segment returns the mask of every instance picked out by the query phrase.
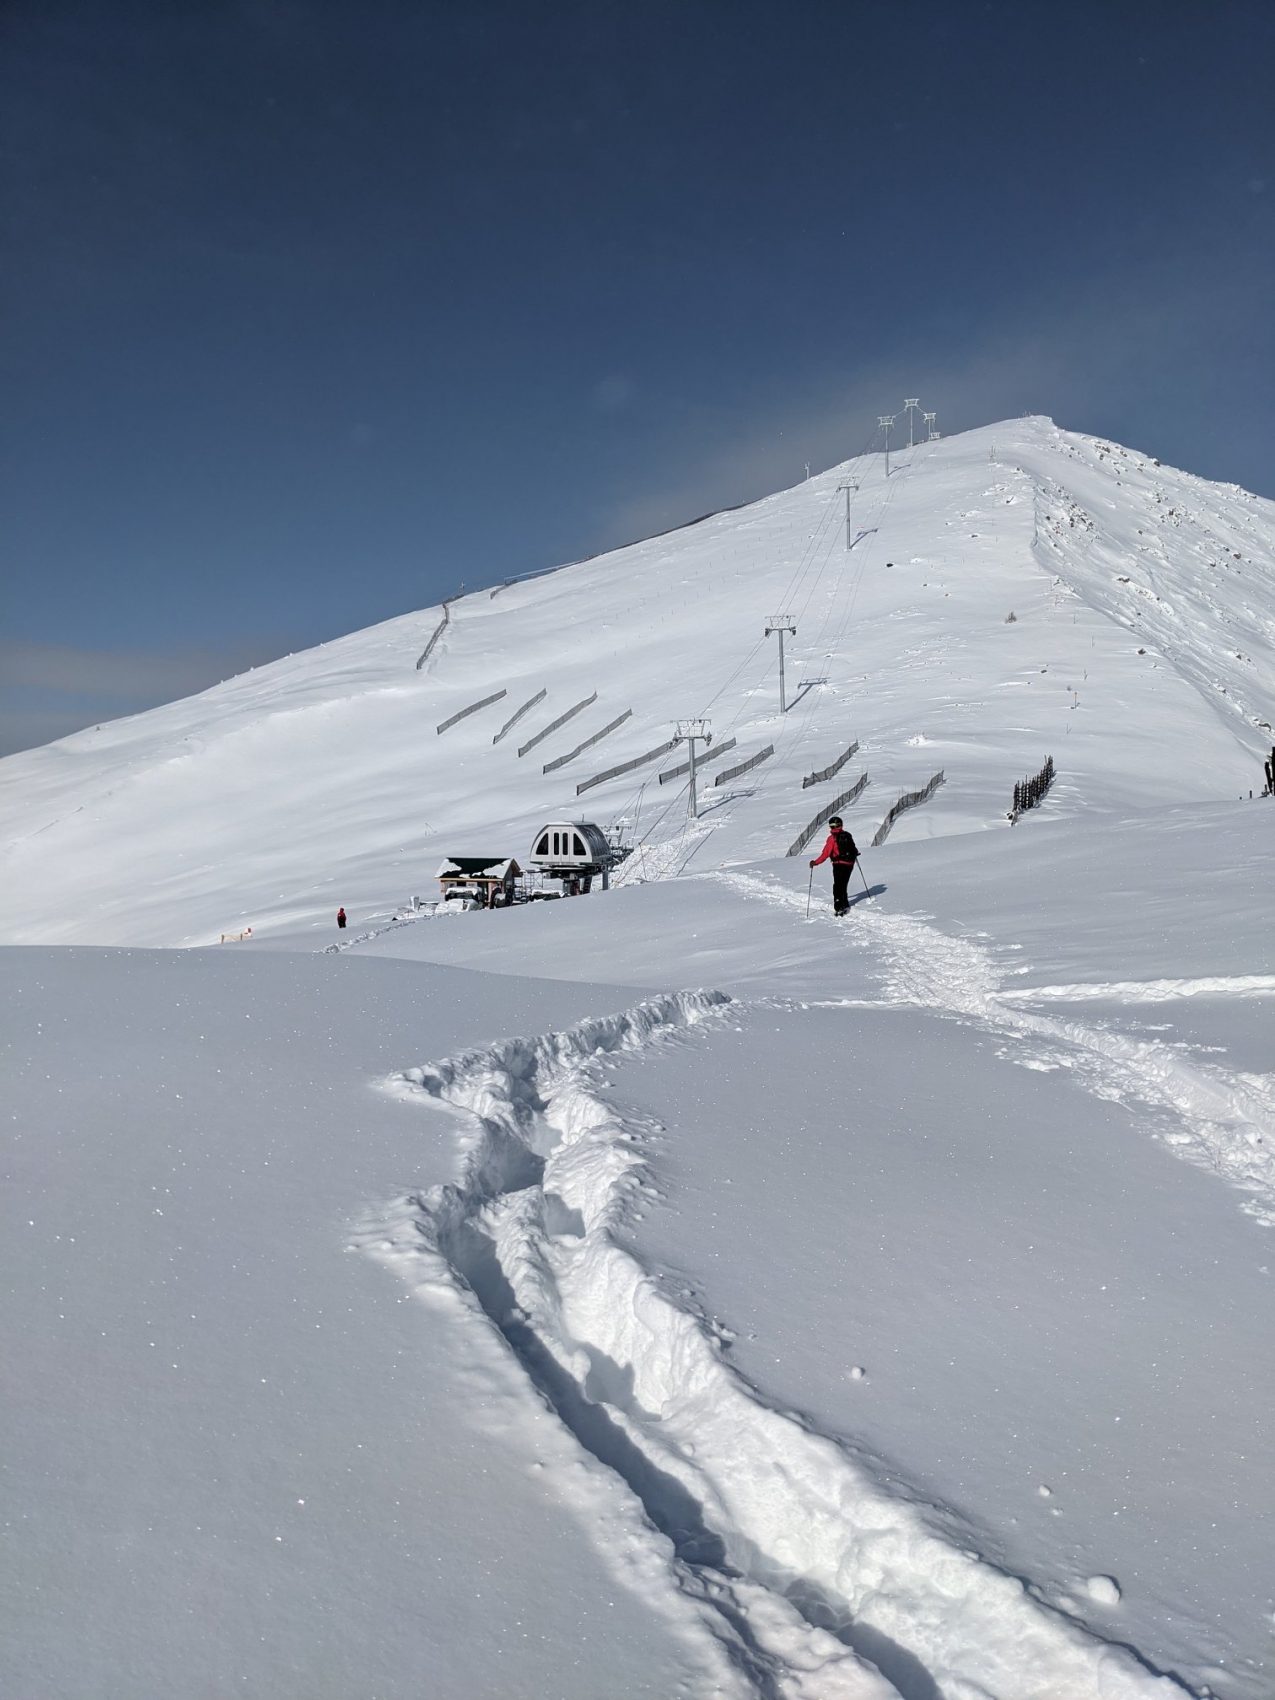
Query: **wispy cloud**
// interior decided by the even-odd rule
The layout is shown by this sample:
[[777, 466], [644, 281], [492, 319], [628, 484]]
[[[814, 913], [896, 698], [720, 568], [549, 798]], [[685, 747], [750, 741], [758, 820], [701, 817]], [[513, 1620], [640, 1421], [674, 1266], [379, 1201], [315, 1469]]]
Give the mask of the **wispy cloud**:
[[0, 757], [59, 738], [84, 727], [143, 710], [196, 693], [287, 651], [288, 643], [246, 642], [221, 649], [203, 648], [160, 653], [112, 650], [0, 639]]
[[[721, 409], [702, 408], [681, 432], [682, 471], [621, 502], [603, 517], [604, 548], [667, 529], [701, 513], [751, 500], [801, 481], [806, 463], [815, 471], [851, 459], [871, 441], [878, 414], [901, 409], [904, 394], [919, 395], [945, 434], [1028, 413], [1048, 414], [1066, 428], [1115, 436], [1171, 459], [1181, 455], [1176, 425], [1209, 389], [1213, 342], [1229, 322], [1251, 318], [1251, 280], [1241, 274], [1226, 278], [1224, 265], [1214, 255], [1208, 272], [1180, 273], [1172, 290], [1152, 288], [1144, 274], [1101, 280], [1063, 304], [1040, 302], [1037, 316], [1010, 315], [978, 337], [961, 339], [959, 354], [937, 353], [931, 335], [854, 365], [835, 388], [830, 380], [793, 391], [743, 421]], [[1205, 475], [1245, 480], [1252, 431], [1232, 417], [1230, 445], [1219, 439], [1214, 465], [1192, 467]]]

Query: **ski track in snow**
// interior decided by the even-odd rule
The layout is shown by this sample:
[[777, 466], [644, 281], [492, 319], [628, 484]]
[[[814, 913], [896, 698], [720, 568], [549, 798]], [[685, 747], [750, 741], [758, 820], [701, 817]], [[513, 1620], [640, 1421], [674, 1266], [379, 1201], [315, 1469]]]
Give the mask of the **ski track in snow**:
[[[893, 1002], [972, 1021], [1022, 1047], [1009, 1058], [1031, 1068], [1067, 1067], [1097, 1097], [1124, 1104], [1137, 1103], [1155, 1113], [1150, 1130], [1172, 1150], [1223, 1178], [1245, 1194], [1242, 1208], [1265, 1226], [1275, 1226], [1275, 1079], [1189, 1058], [1167, 1044], [1067, 1018], [1038, 1015], [1020, 1006], [1037, 1000], [1095, 998], [1163, 1001], [1171, 997], [1218, 993], [1268, 994], [1275, 989], [1275, 977], [1260, 975], [1104, 985], [1006, 989], [990, 951], [971, 940], [954, 937], [917, 918], [891, 913], [860, 899], [852, 910], [851, 935], [879, 954], [884, 966], [884, 991]], [[753, 875], [723, 872], [715, 876], [741, 892], [801, 913], [807, 897]]]
[[[653, 1125], [625, 1120], [607, 1103], [605, 1065], [611, 1055], [679, 1040], [730, 1004], [724, 993], [686, 991], [541, 1037], [512, 1039], [394, 1076], [384, 1085], [394, 1094], [437, 1101], [461, 1113], [458, 1180], [375, 1208], [359, 1225], [353, 1244], [393, 1267], [422, 1300], [461, 1301], [493, 1327], [547, 1404], [590, 1456], [625, 1482], [660, 1536], [675, 1583], [729, 1657], [740, 1694], [784, 1700], [1160, 1700], [1190, 1692], [1124, 1646], [1108, 1643], [1043, 1603], [1020, 1581], [965, 1549], [944, 1513], [874, 1479], [843, 1442], [818, 1432], [795, 1413], [773, 1409], [725, 1361], [720, 1337], [621, 1244], [617, 1234], [652, 1188], [643, 1149]], [[969, 986], [968, 963], [936, 953], [929, 990]], [[985, 976], [962, 995], [975, 1010], [989, 991]], [[618, 1562], [603, 1532], [597, 1539], [607, 1562]]]

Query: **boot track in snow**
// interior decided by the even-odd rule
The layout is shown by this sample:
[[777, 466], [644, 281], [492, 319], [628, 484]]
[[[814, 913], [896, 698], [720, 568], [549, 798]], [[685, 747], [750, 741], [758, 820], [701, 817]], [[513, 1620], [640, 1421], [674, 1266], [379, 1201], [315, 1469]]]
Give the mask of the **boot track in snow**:
[[652, 1191], [642, 1148], [653, 1127], [622, 1118], [604, 1098], [606, 1058], [668, 1041], [718, 1017], [731, 1000], [716, 991], [670, 995], [540, 1038], [508, 1040], [394, 1076], [387, 1090], [452, 1106], [462, 1117], [460, 1175], [455, 1183], [400, 1197], [364, 1219], [353, 1243], [392, 1266], [421, 1298], [459, 1298], [478, 1327], [485, 1319], [575, 1442], [630, 1489], [665, 1552], [676, 1583], [726, 1650], [742, 1694], [779, 1700], [1130, 1700], [1190, 1692], [1125, 1647], [1107, 1643], [1039, 1601], [1020, 1580], [951, 1541], [936, 1511], [875, 1480], [841, 1441], [818, 1432], [794, 1413], [771, 1409], [725, 1360], [719, 1338], [620, 1243], [618, 1235], [635, 1204]]
[[[1275, 987], [1271, 976], [1241, 976], [1233, 980], [1159, 981], [1140, 986], [1011, 988], [1003, 985], [991, 953], [973, 940], [954, 937], [921, 920], [861, 904], [854, 940], [880, 957], [887, 1000], [898, 1007], [916, 1007], [972, 1022], [1022, 1048], [1016, 1059], [1035, 1067], [1067, 1067], [1094, 1096], [1122, 1103], [1135, 1102], [1153, 1112], [1152, 1132], [1173, 1151], [1224, 1179], [1244, 1194], [1243, 1210], [1265, 1225], [1275, 1227], [1275, 1099], [1269, 1078], [1191, 1060], [1167, 1044], [1068, 1018], [1039, 1015], [1020, 1006], [1029, 1002], [1103, 996], [1153, 1002], [1200, 992], [1263, 993]], [[745, 894], [801, 913], [806, 895], [749, 874], [725, 873], [714, 876]]]

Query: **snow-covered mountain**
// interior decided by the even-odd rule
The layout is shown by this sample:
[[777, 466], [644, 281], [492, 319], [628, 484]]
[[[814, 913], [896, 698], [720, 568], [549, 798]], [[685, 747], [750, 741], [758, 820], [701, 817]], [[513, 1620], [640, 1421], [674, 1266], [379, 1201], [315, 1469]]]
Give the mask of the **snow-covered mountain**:
[[[1029, 418], [833, 469], [786, 493], [607, 556], [396, 620], [1, 764], [6, 918], [0, 964], [5, 1110], [0, 1199], [0, 1692], [49, 1700], [352, 1700], [708, 1700], [1267, 1700], [1275, 1690], [1275, 1453], [1266, 1434], [1275, 1400], [1275, 1076], [1271, 800], [1255, 801], [1275, 719], [1275, 505]], [[527, 853], [542, 821], [574, 814], [619, 827], [636, 850], [608, 895], [445, 917], [404, 911], [445, 855]], [[796, 844], [842, 793], [863, 856], [844, 920]], [[712, 721], [698, 821], [688, 808], [673, 722]], [[1013, 787], [1054, 758], [1047, 798], [1010, 827]], [[786, 714], [779, 709], [775, 616], [789, 615]], [[870, 849], [894, 802], [944, 777]]]
[[[614, 823], [645, 848], [642, 873], [781, 855], [829, 793], [800, 784], [858, 742], [843, 784], [869, 776], [852, 814], [855, 833], [868, 839], [898, 796], [944, 773], [935, 801], [899, 819], [898, 839], [1003, 828], [1014, 783], [1055, 758], [1051, 815], [1234, 798], [1259, 787], [1275, 720], [1275, 504], [1171, 470], [1144, 456], [1029, 417], [894, 454], [853, 460], [756, 504], [574, 566], [397, 619], [260, 668], [193, 698], [6, 759], [0, 833], [9, 894], [3, 937], [15, 942], [202, 944], [249, 925], [261, 936], [325, 925], [339, 902], [360, 913], [432, 891], [433, 869], [445, 854], [526, 854], [540, 821], [572, 814]], [[679, 757], [668, 753], [577, 796], [580, 782], [665, 744], [679, 719], [707, 715], [717, 745], [736, 740], [718, 772], [774, 746], [772, 755], [736, 782], [712, 784], [700, 827], [687, 829], [685, 782], [658, 782]], [[779, 714], [777, 638], [762, 635], [775, 614], [791, 615], [798, 633], [786, 639], [788, 713]], [[583, 701], [588, 705], [522, 755], [535, 734]], [[495, 693], [505, 694], [439, 733], [448, 718]], [[528, 700], [539, 699], [498, 742], [501, 729]], [[560, 758], [621, 721], [571, 760]], [[446, 627], [417, 667], [445, 612]]]

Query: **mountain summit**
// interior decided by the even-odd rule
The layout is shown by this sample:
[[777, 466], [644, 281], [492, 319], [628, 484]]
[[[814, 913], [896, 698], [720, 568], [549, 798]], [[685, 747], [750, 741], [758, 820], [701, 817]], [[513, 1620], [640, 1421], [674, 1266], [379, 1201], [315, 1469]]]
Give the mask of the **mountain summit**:
[[[1275, 711], [1275, 504], [1032, 416], [894, 453], [851, 460], [766, 499], [584, 562], [398, 618], [236, 677], [195, 697], [6, 759], [0, 830], [10, 879], [8, 942], [193, 945], [249, 923], [258, 937], [308, 926], [343, 901], [365, 907], [424, 890], [444, 854], [523, 855], [541, 821], [570, 815], [620, 825], [650, 875], [783, 855], [823, 804], [867, 775], [848, 817], [860, 843], [869, 842], [898, 798], [944, 776], [931, 801], [899, 818], [898, 839], [1005, 828], [1015, 784], [1054, 759], [1053, 814], [1233, 798], [1259, 786]], [[686, 777], [660, 780], [686, 753], [662, 750], [686, 717], [705, 717], [711, 736], [697, 822], [688, 822]], [[785, 616], [785, 713], [780, 710], [778, 617]], [[857, 746], [829, 783], [802, 786]]]

